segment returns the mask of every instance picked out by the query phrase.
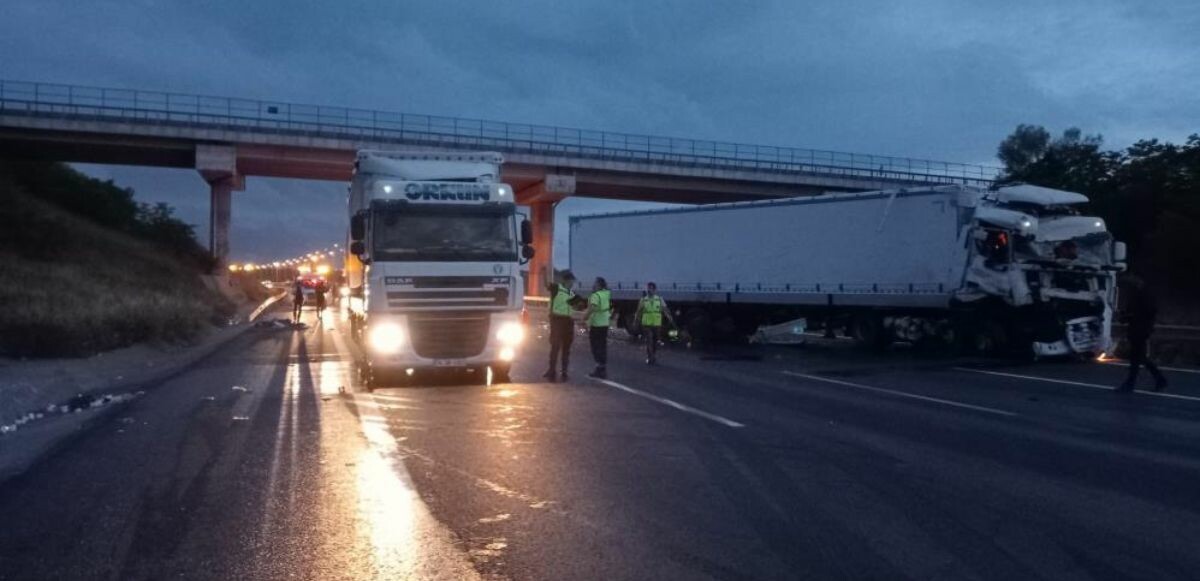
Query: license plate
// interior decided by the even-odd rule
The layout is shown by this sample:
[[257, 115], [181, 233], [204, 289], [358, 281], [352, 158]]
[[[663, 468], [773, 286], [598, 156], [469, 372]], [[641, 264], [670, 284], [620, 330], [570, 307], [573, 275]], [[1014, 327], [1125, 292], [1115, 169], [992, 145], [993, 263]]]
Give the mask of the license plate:
[[461, 367], [465, 365], [465, 360], [459, 359], [438, 359], [434, 361], [435, 367]]

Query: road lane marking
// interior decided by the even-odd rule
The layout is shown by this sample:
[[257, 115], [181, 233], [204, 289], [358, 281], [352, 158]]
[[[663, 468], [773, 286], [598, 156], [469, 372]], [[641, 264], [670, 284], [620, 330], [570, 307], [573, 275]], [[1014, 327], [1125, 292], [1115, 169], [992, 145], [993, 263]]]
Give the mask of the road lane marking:
[[824, 377], [784, 370], [782, 373], [789, 376], [801, 378], [880, 393], [909, 398], [977, 411], [1011, 417], [1018, 416], [1013, 412], [933, 397], [914, 394], [906, 392], [870, 386]]
[[[1098, 389], [1115, 392], [1116, 388], [1112, 386], [1082, 382], [1067, 380], [1017, 374], [963, 367], [954, 367], [956, 370], [990, 375], [1020, 379], [1023, 379]], [[1200, 397], [1188, 396], [1170, 393], [1138, 390], [1137, 394], [1193, 401], [1200, 401]]]
[[697, 409], [675, 401], [632, 388], [616, 382], [605, 379], [595, 378], [591, 378], [596, 381], [631, 394], [639, 396], [676, 409], [684, 412], [689, 413], [732, 428], [743, 428], [745, 425], [727, 418]]
[[[1172, 367], [1158, 366], [1159, 370], [1194, 374], [1200, 374], [1200, 369], [1195, 369]], [[1117, 361], [1103, 361], [1099, 363], [1106, 365], [1113, 365], [1117, 366], [1128, 367], [1130, 363]]]

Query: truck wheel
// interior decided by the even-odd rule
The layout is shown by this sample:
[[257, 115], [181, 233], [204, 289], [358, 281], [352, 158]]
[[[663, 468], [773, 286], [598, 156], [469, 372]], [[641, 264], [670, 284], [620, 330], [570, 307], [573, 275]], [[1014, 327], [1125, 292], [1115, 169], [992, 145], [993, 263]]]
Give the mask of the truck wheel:
[[890, 335], [883, 325], [882, 317], [874, 313], [860, 313], [853, 318], [851, 325], [851, 335], [859, 345], [874, 350], [883, 350], [890, 341]]
[[493, 384], [511, 383], [511, 378], [510, 374], [511, 370], [511, 364], [503, 363], [500, 363], [490, 366], [491, 374], [491, 383]]
[[1008, 335], [1003, 325], [995, 321], [986, 321], [975, 329], [972, 338], [974, 349], [979, 354], [992, 356], [1002, 354], [1008, 346]]

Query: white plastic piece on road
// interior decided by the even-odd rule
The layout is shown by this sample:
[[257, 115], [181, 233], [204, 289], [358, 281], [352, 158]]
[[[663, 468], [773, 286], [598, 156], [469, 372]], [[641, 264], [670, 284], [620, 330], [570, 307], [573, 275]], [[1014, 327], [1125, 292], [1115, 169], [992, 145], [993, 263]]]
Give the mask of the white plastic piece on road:
[[956, 401], [870, 386], [819, 376], [784, 370], [782, 373], [789, 376], [801, 378], [880, 393], [901, 397], [909, 398], [961, 408], [1010, 417], [1020, 415], [1014, 412]]
[[732, 428], [744, 428], [744, 424], [701, 410], [680, 403], [629, 387], [619, 383], [605, 379], [592, 378], [596, 381], [634, 395], [636, 395], [676, 409], [680, 411], [698, 416]]
[[[956, 370], [1004, 377], [1037, 381], [1112, 391], [1117, 389], [1113, 386], [1044, 377], [1018, 374], [963, 367], [955, 367]], [[1161, 392], [1138, 390], [1136, 394], [1194, 401], [1200, 401], [1200, 397]]]

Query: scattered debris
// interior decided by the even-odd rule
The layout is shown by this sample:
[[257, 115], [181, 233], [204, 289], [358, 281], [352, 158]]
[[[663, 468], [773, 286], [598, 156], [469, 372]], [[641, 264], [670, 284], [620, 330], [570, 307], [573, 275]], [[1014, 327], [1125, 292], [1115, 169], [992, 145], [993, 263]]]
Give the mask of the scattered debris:
[[248, 392], [247, 393], [251, 391], [250, 389], [243, 386], [235, 385], [231, 387], [233, 391], [246, 392]]
[[215, 396], [206, 396], [201, 398], [203, 399], [201, 400], [208, 401], [215, 401]]
[[233, 416], [232, 419], [234, 421], [248, 421], [251, 419], [247, 416]]

